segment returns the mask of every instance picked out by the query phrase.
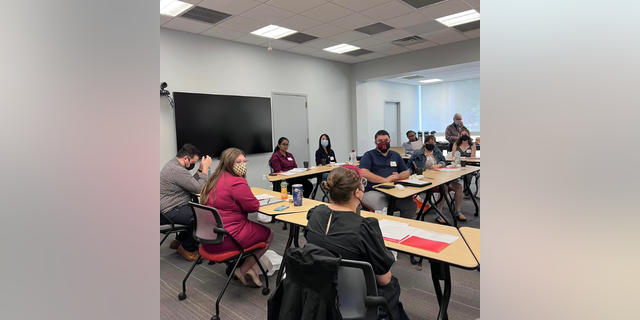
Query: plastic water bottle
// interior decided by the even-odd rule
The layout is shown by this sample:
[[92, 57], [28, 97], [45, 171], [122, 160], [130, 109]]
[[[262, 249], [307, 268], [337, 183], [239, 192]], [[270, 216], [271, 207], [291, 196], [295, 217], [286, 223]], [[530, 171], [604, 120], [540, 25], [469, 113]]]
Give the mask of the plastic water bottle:
[[350, 158], [349, 162], [351, 165], [355, 165], [357, 161], [357, 156], [355, 150], [352, 150], [350, 154]]
[[454, 159], [456, 167], [458, 167], [460, 164], [460, 157], [461, 155], [459, 151], [457, 151], [456, 150]]
[[281, 189], [281, 198], [282, 200], [286, 200], [288, 199], [287, 188], [288, 184], [287, 184], [286, 180], [283, 180], [280, 185]]

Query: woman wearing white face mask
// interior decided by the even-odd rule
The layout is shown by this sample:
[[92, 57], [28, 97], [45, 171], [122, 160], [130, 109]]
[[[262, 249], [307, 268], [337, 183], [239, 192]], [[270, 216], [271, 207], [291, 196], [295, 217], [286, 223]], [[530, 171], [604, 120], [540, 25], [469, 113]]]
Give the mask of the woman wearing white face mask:
[[[229, 148], [222, 152], [219, 164], [206, 183], [201, 193], [200, 204], [216, 208], [221, 216], [224, 227], [244, 248], [248, 248], [260, 242], [266, 242], [266, 247], [254, 253], [259, 258], [268, 250], [273, 238], [273, 233], [269, 228], [248, 220], [247, 215], [252, 212], [257, 212], [259, 208], [259, 202], [252, 193], [246, 181], [246, 160], [243, 152], [235, 148]], [[254, 259], [249, 256], [241, 266], [236, 269], [235, 274], [246, 286], [261, 288], [262, 284], [258, 276], [260, 272]], [[238, 250], [232, 241], [224, 241], [220, 244], [214, 245], [202, 244], [202, 249], [210, 253], [218, 254]]]
[[[337, 162], [334, 151], [331, 147], [330, 137], [326, 134], [322, 134], [319, 139], [319, 146], [316, 152], [315, 157], [316, 165], [321, 165], [323, 159], [325, 160], [325, 164], [328, 164], [332, 162]], [[324, 173], [322, 180], [326, 181], [328, 173]]]

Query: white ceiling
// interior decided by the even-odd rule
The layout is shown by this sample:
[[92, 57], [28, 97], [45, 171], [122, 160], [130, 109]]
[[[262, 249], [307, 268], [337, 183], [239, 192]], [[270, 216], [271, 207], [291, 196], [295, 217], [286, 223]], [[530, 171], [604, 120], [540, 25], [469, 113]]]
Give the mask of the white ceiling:
[[[480, 61], [468, 63], [443, 67], [417, 71], [405, 73], [383, 78], [384, 79], [372, 79], [375, 80], [380, 80], [398, 83], [416, 85], [424, 85], [424, 83], [420, 83], [419, 80], [436, 79], [440, 79], [444, 81], [436, 83], [440, 83], [480, 78]], [[406, 79], [399, 79], [400, 76], [421, 75], [425, 78], [408, 80]]]
[[[452, 14], [473, 9], [480, 11], [480, 0], [449, 0], [419, 9], [413, 7], [399, 0], [180, 0], [202, 7], [233, 15], [214, 25], [184, 18], [160, 15], [160, 23], [162, 27], [265, 47], [269, 47], [269, 39], [249, 34], [251, 32], [271, 24], [277, 25], [315, 36], [319, 38], [302, 44], [282, 40], [270, 41], [274, 51], [281, 50], [348, 63], [355, 63], [465, 40], [480, 37], [480, 29], [462, 32], [438, 23], [435, 19]], [[374, 52], [357, 57], [326, 52], [321, 49], [341, 43], [348, 43]], [[352, 30], [378, 22], [380, 22], [396, 28], [388, 31], [371, 36]], [[429, 41], [404, 47], [391, 44], [393, 40], [416, 35]]]

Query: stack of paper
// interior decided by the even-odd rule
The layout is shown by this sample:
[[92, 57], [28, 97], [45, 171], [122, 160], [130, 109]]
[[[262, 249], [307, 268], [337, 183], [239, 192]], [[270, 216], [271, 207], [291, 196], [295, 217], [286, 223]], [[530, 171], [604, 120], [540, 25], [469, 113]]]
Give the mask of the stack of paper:
[[402, 180], [396, 180], [396, 182], [405, 183], [420, 186], [425, 186], [431, 184], [431, 182], [430, 181], [422, 180], [404, 179]]
[[418, 229], [411, 227], [409, 227], [407, 223], [403, 223], [385, 219], [382, 219], [378, 221], [380, 226], [384, 240], [397, 243], [406, 238], [412, 233]]
[[261, 200], [273, 198], [275, 198], [275, 196], [267, 194], [258, 194], [260, 195], [255, 195], [256, 199], [260, 201]]
[[438, 233], [411, 227], [407, 223], [403, 223], [385, 219], [380, 219], [379, 223], [383, 238], [386, 241], [392, 242], [438, 253], [439, 252], [458, 239], [460, 237]]

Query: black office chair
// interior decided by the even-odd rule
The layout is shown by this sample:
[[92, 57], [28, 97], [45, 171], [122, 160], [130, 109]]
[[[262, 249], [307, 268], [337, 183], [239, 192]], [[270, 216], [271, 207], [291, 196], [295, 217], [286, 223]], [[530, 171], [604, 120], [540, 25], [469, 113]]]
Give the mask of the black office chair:
[[266, 242], [261, 242], [245, 249], [240, 244], [224, 227], [218, 211], [214, 208], [191, 202], [189, 204], [193, 211], [194, 221], [194, 229], [193, 236], [196, 241], [202, 244], [221, 244], [227, 236], [226, 241], [232, 241], [238, 249], [232, 252], [218, 253], [213, 253], [207, 252], [205, 247], [201, 245], [198, 252], [198, 257], [191, 267], [183, 280], [182, 287], [182, 291], [178, 296], [179, 300], [183, 300], [187, 298], [186, 293], [186, 282], [196, 265], [200, 263], [204, 258], [214, 263], [230, 263], [235, 262], [230, 274], [216, 301], [216, 313], [210, 320], [219, 320], [219, 303], [223, 296], [236, 269], [243, 258], [250, 256], [254, 258], [264, 277], [265, 286], [262, 290], [263, 295], [269, 295], [269, 280], [266, 272], [259, 260], [254, 253], [266, 247]]
[[190, 229], [190, 225], [174, 224], [172, 220], [168, 218], [165, 214], [161, 213], [161, 216], [169, 223], [161, 224], [160, 227], [160, 233], [165, 235], [161, 241], [160, 245], [164, 244], [163, 243], [166, 239], [171, 233], [177, 233], [181, 231], [186, 231]]
[[393, 320], [389, 307], [385, 298], [378, 296], [375, 275], [371, 266], [368, 262], [341, 259], [338, 271], [338, 286], [339, 308], [341, 314], [344, 319], [373, 320], [378, 319], [379, 308], [385, 308], [389, 320]]

